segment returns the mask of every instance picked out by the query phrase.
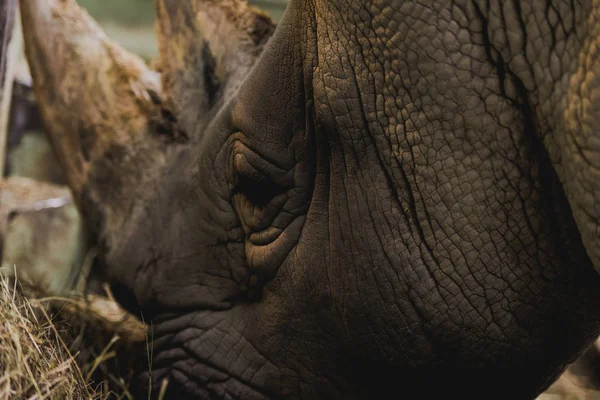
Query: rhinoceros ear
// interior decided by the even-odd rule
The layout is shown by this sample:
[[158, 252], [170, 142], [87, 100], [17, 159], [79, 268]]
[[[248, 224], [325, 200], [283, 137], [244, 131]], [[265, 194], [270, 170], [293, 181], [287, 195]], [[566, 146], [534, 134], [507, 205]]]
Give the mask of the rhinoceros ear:
[[202, 131], [201, 121], [211, 110], [215, 109], [233, 94], [248, 73], [275, 29], [275, 25], [265, 13], [247, 4], [245, 0], [157, 0], [157, 28], [160, 57], [157, 65], [162, 74], [163, 88], [168, 107], [176, 116], [180, 124], [189, 132]]

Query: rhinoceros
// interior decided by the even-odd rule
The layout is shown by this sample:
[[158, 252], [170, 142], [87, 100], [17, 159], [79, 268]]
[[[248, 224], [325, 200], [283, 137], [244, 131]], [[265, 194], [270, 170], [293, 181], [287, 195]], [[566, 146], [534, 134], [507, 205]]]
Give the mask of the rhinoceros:
[[159, 57], [150, 66], [115, 44], [73, 0], [20, 0], [25, 44], [42, 116], [77, 204], [96, 240], [104, 270], [120, 303], [152, 325], [152, 366], [139, 369], [139, 391], [156, 396], [166, 378], [168, 399], [372, 399], [393, 396], [531, 399], [546, 388], [598, 335], [600, 316], [600, 0], [352, 0], [291, 0], [279, 24], [241, 0], [156, 0]]

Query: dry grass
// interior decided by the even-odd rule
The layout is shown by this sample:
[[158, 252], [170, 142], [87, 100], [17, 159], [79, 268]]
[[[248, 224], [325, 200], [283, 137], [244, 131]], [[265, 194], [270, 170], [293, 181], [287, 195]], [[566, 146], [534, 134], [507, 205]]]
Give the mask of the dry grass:
[[39, 308], [35, 309], [29, 301], [22, 296], [16, 285], [12, 286], [9, 279], [0, 277], [0, 360], [0, 399], [70, 399], [101, 398], [84, 380], [83, 373], [45, 310]]
[[[29, 300], [23, 296], [22, 290], [15, 281], [0, 276], [0, 399], [53, 399], [133, 399], [128, 389], [135, 360], [129, 356], [140, 351], [139, 343], [125, 340], [110, 324], [98, 324], [98, 318], [88, 311], [94, 307], [85, 307], [85, 314], [78, 312], [84, 310], [81, 301], [76, 299], [58, 301], [54, 299], [50, 301]], [[116, 311], [109, 308], [109, 314]]]

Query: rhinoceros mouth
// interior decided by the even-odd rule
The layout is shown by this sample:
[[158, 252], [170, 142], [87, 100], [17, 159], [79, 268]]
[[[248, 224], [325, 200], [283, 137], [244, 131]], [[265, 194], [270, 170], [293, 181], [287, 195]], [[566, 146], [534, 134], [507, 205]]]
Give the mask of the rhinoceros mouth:
[[[254, 312], [243, 307], [235, 307], [229, 310], [219, 312], [209, 311], [195, 311], [187, 313], [164, 315], [155, 319], [150, 358], [152, 373], [148, 369], [148, 365], [139, 365], [137, 374], [140, 391], [151, 387], [151, 393], [158, 393], [165, 380], [167, 385], [167, 398], [181, 399], [218, 398], [269, 399], [278, 397], [269, 390], [269, 381], [278, 379], [279, 369], [260, 354], [252, 342], [243, 335], [245, 328], [232, 329], [233, 323], [250, 319]], [[238, 361], [233, 365], [230, 360], [235, 353]], [[248, 360], [256, 361], [247, 365]]]

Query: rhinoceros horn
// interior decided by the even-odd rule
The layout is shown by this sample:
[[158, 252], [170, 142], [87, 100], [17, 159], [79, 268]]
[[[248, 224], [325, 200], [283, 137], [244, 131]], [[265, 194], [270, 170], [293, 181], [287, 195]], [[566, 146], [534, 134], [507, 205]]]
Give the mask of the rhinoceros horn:
[[269, 17], [239, 0], [216, 1], [157, 0], [157, 28], [160, 56], [153, 64], [155, 70], [108, 38], [97, 23], [73, 0], [21, 0], [21, 5], [26, 51], [41, 113], [53, 145], [65, 169], [75, 200], [100, 244], [118, 240], [125, 219], [131, 218], [147, 187], [153, 184], [170, 157], [174, 157], [182, 146], [194, 139], [222, 103], [230, 97], [256, 60], [275, 28]]

